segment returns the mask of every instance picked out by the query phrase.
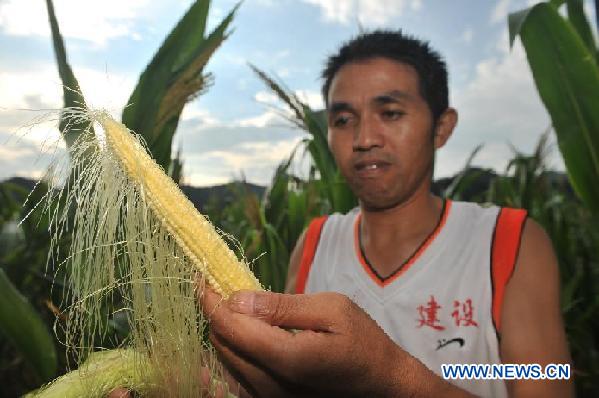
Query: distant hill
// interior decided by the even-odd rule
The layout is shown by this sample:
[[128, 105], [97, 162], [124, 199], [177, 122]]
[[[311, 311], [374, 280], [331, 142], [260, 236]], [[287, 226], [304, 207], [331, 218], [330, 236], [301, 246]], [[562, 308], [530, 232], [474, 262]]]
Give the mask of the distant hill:
[[[234, 182], [225, 184], [206, 187], [197, 187], [186, 185], [181, 186], [181, 189], [199, 211], [203, 212], [206, 205], [210, 204], [218, 208], [222, 208], [233, 201], [235, 197], [234, 195], [235, 189], [244, 189], [254, 193], [261, 198], [267, 187], [245, 182]], [[36, 180], [20, 177], [13, 177], [11, 178], [0, 182], [1, 183], [10, 183], [21, 187], [28, 191], [32, 190], [37, 182]]]
[[224, 208], [234, 200], [235, 200], [234, 189], [243, 189], [255, 193], [258, 197], [262, 197], [267, 187], [245, 182], [233, 182], [227, 184], [211, 186], [212, 187], [195, 187], [186, 185], [180, 186], [183, 192], [195, 206], [198, 210], [202, 212], [207, 204], [215, 205], [219, 208]]
[[[469, 200], [478, 196], [488, 190], [489, 187], [492, 182], [497, 176], [496, 172], [486, 169], [474, 167], [468, 169], [465, 179], [472, 179], [470, 180], [461, 195], [461, 200]], [[434, 181], [430, 190], [437, 195], [441, 195], [454, 181], [459, 174], [454, 175], [456, 176], [441, 178]]]
[[[181, 186], [181, 190], [191, 201], [199, 211], [204, 212], [205, 206], [209, 204], [218, 208], [223, 208], [235, 199], [235, 190], [244, 189], [254, 193], [261, 198], [268, 187], [245, 182], [234, 182], [226, 184], [218, 185], [207, 187], [196, 187], [188, 185]], [[471, 200], [478, 197], [488, 189], [491, 183], [498, 176], [495, 172], [487, 169], [477, 168], [470, 168], [467, 173], [468, 183], [461, 195], [460, 200]], [[565, 173], [551, 171], [547, 171], [547, 175], [553, 185], [565, 190], [567, 193], [574, 194]], [[450, 186], [457, 176], [442, 178], [434, 181], [431, 189], [435, 194], [440, 195]], [[8, 182], [20, 186], [29, 191], [35, 186], [36, 182], [35, 180], [20, 177], [13, 177], [0, 183]]]
[[30, 179], [21, 177], [13, 177], [11, 178], [0, 182], [1, 183], [10, 183], [21, 187], [27, 190], [27, 191], [31, 191], [37, 183], [37, 180]]

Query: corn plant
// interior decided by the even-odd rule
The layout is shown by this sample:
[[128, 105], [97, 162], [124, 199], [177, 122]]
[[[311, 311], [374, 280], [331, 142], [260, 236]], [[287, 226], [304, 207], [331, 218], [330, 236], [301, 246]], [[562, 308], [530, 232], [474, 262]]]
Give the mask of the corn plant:
[[[182, 171], [182, 164], [179, 156], [171, 156], [171, 143], [184, 105], [208, 88], [212, 79], [210, 74], [205, 73], [206, 64], [217, 49], [230, 34], [229, 27], [234, 17], [237, 7], [232, 10], [212, 32], [206, 32], [206, 25], [210, 2], [197, 0], [193, 3], [187, 12], [166, 39], [141, 76], [122, 115], [122, 120], [142, 135], [152, 154], [162, 169], [167, 170], [172, 178], [179, 182]], [[20, 251], [19, 247], [4, 248], [1, 254], [26, 265], [32, 273], [14, 272], [11, 261], [5, 261], [2, 265], [12, 282], [22, 291], [28, 286], [35, 286], [39, 292], [38, 296], [30, 289], [26, 296], [39, 298], [40, 303], [35, 302], [35, 307], [45, 313], [45, 321], [51, 325], [52, 310], [58, 317], [56, 328], [58, 338], [63, 339], [64, 315], [57, 307], [61, 301], [63, 290], [71, 294], [64, 286], [64, 274], [57, 271], [52, 264], [63, 264], [67, 250], [59, 250], [54, 262], [45, 267], [51, 238], [48, 234], [48, 219], [33, 211], [20, 227], [20, 234], [24, 230], [28, 238], [29, 228], [45, 235], [39, 239], [28, 239], [27, 244], [39, 243], [39, 250]], [[63, 83], [64, 108], [85, 109], [85, 99], [74, 73], [68, 62], [66, 49], [59, 28], [52, 1], [46, 0], [47, 9], [58, 70]], [[122, 343], [129, 333], [127, 312], [113, 312], [124, 305], [121, 295], [116, 292], [97, 314], [97, 333], [91, 338], [104, 348], [115, 347]], [[94, 133], [89, 118], [70, 118], [68, 112], [62, 115], [59, 126], [68, 148], [72, 148], [84, 132]], [[20, 384], [13, 381], [3, 380], [3, 385], [15, 385], [15, 394], [22, 394], [24, 388], [31, 388], [45, 380], [27, 380]], [[72, 169], [67, 186], [80, 180], [79, 172], [84, 169], [85, 160], [81, 160], [80, 167]], [[59, 359], [61, 371], [65, 369], [67, 358], [61, 345]], [[87, 150], [90, 156], [97, 150], [91, 138]], [[22, 321], [18, 314], [12, 312], [15, 325]], [[1, 301], [0, 305], [10, 312], [9, 302]], [[68, 209], [67, 214], [71, 217], [77, 209]], [[13, 361], [9, 366], [16, 369], [19, 362]], [[115, 259], [117, 263], [123, 257], [119, 254]], [[63, 240], [68, 244], [69, 238], [65, 235]], [[31, 197], [32, 203], [37, 203], [37, 199]], [[27, 212], [18, 216], [21, 220]], [[73, 226], [66, 222], [67, 229]], [[39, 279], [34, 284], [30, 279]]]
[[[321, 198], [313, 185], [303, 181], [289, 172], [292, 157], [280, 164], [264, 197], [260, 198], [240, 184], [233, 187], [233, 193], [237, 199], [223, 209], [213, 206], [207, 211], [211, 219], [223, 230], [238, 238], [239, 249], [248, 260], [263, 285], [274, 291], [283, 291], [285, 283], [290, 254], [297, 240], [309, 221], [318, 214], [322, 214]], [[233, 241], [233, 247], [238, 243]]]
[[[538, 92], [551, 117], [558, 140], [559, 148], [563, 157], [572, 186], [580, 198], [593, 213], [599, 214], [599, 163], [599, 82], [599, 54], [588, 19], [584, 13], [582, 0], [554, 0], [538, 4], [509, 16], [510, 43], [513, 43], [517, 34], [522, 41]], [[558, 12], [558, 7], [566, 2], [568, 18], [564, 18]]]
[[[195, 273], [199, 273], [209, 286], [226, 298], [235, 291], [243, 289], [262, 290], [260, 284], [244, 262], [239, 260], [208, 221], [183, 194], [177, 185], [150, 156], [139, 137], [104, 112], [70, 110], [66, 115], [98, 123], [104, 132], [106, 145], [95, 147], [92, 132], [83, 133], [70, 149], [71, 169], [78, 169], [78, 179], [55, 190], [49, 197], [51, 203], [64, 200], [65, 204], [61, 210], [50, 215], [53, 241], [64, 235], [73, 236], [64, 266], [68, 272], [69, 294], [67, 298], [66, 347], [71, 350], [79, 367], [75, 375], [65, 375], [32, 395], [39, 398], [88, 396], [101, 398], [117, 387], [129, 387], [141, 393], [159, 396], [208, 396], [210, 390], [197, 375], [198, 369], [206, 365], [218, 379], [223, 375], [213, 351], [202, 341], [206, 323], [196, 303]], [[105, 333], [106, 328], [102, 321], [115, 293], [122, 297], [131, 315], [129, 321], [131, 334], [123, 346], [128, 348], [100, 358], [93, 353], [99, 348], [97, 336]], [[115, 366], [117, 371], [106, 371]]]
[[[445, 196], [484, 203], [493, 203], [503, 206], [523, 208], [528, 210], [530, 217], [541, 224], [552, 240], [558, 260], [561, 283], [561, 306], [568, 338], [574, 362], [574, 375], [579, 396], [597, 396], [599, 372], [599, 302], [599, 260], [596, 255], [596, 248], [599, 243], [599, 231], [593, 221], [592, 214], [577, 197], [565, 175], [548, 170], [546, 166], [546, 158], [550, 151], [548, 140], [551, 131], [547, 130], [540, 138], [535, 151], [531, 154], [525, 154], [513, 148], [513, 155], [503, 173], [495, 176], [486, 187], [473, 194], [466, 194], [479, 175], [478, 171], [470, 172], [470, 162], [477, 151], [473, 152], [466, 166], [454, 180], [455, 189], [447, 189]], [[459, 178], [462, 176], [469, 176], [472, 178]]]
[[[0, 365], [7, 378], [3, 390], [6, 394], [16, 396], [25, 392], [23, 384], [47, 382], [56, 375], [59, 366], [58, 349], [48, 324], [51, 323], [51, 314], [44, 304], [43, 300], [48, 300], [50, 283], [44, 276], [44, 267], [47, 251], [48, 233], [38, 230], [37, 225], [28, 220], [19, 227], [19, 221], [30, 211], [35, 211], [30, 201], [23, 207], [23, 203], [28, 196], [34, 201], [42, 196], [45, 189], [44, 183], [39, 184], [30, 195], [28, 190], [10, 181], [0, 183], [0, 338]], [[31, 372], [23, 372], [23, 369], [31, 369]], [[58, 284], [56, 290], [61, 291]], [[12, 382], [8, 383], [9, 377]]]
[[326, 198], [328, 208], [323, 209], [326, 213], [338, 212], [345, 213], [357, 205], [357, 200], [342, 176], [336, 165], [332, 154], [328, 146], [327, 134], [328, 130], [325, 110], [313, 110], [282, 84], [253, 65], [249, 66], [265, 84], [285, 105], [291, 113], [290, 123], [309, 134], [302, 142], [305, 150], [310, 155], [311, 169], [308, 179], [318, 189], [321, 197]]
[[[590, 24], [584, 12], [582, 0], [552, 0], [509, 15], [510, 44], [519, 36], [523, 44], [538, 92], [551, 117], [560, 150], [564, 160], [571, 185], [584, 206], [558, 195], [544, 198], [536, 203], [530, 203], [532, 213], [537, 216], [550, 233], [557, 250], [563, 284], [562, 297], [569, 339], [578, 375], [577, 389], [580, 396], [596, 396], [599, 392], [598, 378], [599, 374], [599, 324], [598, 273], [599, 231], [596, 227], [599, 217], [599, 111], [599, 53]], [[567, 17], [559, 15], [558, 8], [566, 3]], [[599, 12], [599, 2], [595, 1], [595, 7]], [[525, 197], [530, 202], [532, 192]]]
[[[258, 198], [255, 194], [245, 190], [241, 186], [234, 192], [239, 198], [219, 214], [214, 207], [209, 213], [213, 220], [224, 230], [238, 237], [245, 256], [250, 260], [254, 269], [262, 284], [277, 292], [284, 289], [290, 255], [299, 237], [310, 221], [316, 216], [338, 212], [345, 213], [357, 205], [357, 200], [342, 177], [336, 165], [327, 143], [327, 124], [325, 111], [312, 109], [281, 83], [251, 64], [251, 68], [270, 90], [280, 98], [286, 108], [278, 110], [289, 121], [291, 126], [305, 132], [306, 136], [287, 158], [279, 164], [270, 185], [263, 198]], [[307, 176], [299, 176], [292, 172], [293, 166], [303, 151], [303, 156], [308, 156], [309, 170]]]

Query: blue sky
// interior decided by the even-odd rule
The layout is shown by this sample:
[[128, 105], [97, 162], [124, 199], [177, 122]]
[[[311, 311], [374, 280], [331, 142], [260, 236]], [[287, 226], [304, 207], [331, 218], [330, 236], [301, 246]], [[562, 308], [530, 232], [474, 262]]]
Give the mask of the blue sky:
[[[243, 174], [249, 181], [264, 184], [268, 183], [277, 164], [290, 153], [304, 134], [285, 123], [271, 108], [281, 106], [247, 66], [248, 61], [276, 76], [314, 107], [321, 107], [319, 74], [326, 56], [363, 27], [400, 28], [430, 42], [446, 59], [449, 68], [452, 105], [458, 109], [460, 120], [452, 138], [438, 154], [436, 168], [437, 177], [450, 175], [459, 170], [476, 144], [485, 145], [473, 163], [502, 170], [510, 154], [509, 142], [521, 151], [531, 151], [542, 132], [549, 127], [550, 121], [536, 93], [520, 43], [510, 51], [507, 45], [506, 13], [528, 6], [530, 0], [475, 1], [471, 0], [245, 0], [233, 22], [234, 32], [210, 61], [206, 70], [214, 75], [214, 83], [207, 93], [187, 105], [174, 144], [183, 150], [185, 182], [196, 185], [223, 183]], [[55, 0], [55, 8], [66, 44], [69, 59], [87, 100], [93, 106], [107, 108], [118, 117], [141, 72], [166, 35], [191, 4], [190, 0]], [[45, 114], [42, 110], [59, 108], [62, 102], [60, 83], [53, 57], [44, 0], [0, 0], [0, 180], [14, 175], [41, 177], [56, 147], [52, 144], [59, 136], [51, 121], [39, 124], [31, 123]], [[209, 28], [215, 26], [236, 3], [228, 0], [212, 0]], [[563, 168], [555, 148], [549, 162], [556, 168]]]

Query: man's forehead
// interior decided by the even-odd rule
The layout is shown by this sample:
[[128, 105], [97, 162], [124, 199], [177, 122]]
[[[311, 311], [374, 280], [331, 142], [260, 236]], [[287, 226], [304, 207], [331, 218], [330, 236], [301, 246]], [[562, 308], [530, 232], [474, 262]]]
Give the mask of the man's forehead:
[[[400, 103], [414, 100], [414, 95], [404, 91], [395, 89], [376, 94], [373, 95], [365, 99], [373, 105], [382, 105], [390, 103]], [[332, 98], [329, 109], [331, 112], [342, 110], [351, 106], [352, 98]]]
[[329, 111], [338, 111], [353, 107], [353, 102], [364, 102], [374, 106], [397, 103], [399, 104], [412, 102], [417, 100], [417, 96], [411, 93], [399, 90], [391, 90], [357, 98], [354, 96], [344, 96], [331, 94], [331, 97], [329, 103]]
[[419, 77], [414, 67], [408, 64], [385, 58], [374, 58], [366, 60], [351, 62], [339, 69], [332, 80], [329, 92], [329, 103], [336, 101], [345, 101], [356, 95], [364, 96], [373, 101], [379, 97], [398, 100], [408, 100], [419, 94]]

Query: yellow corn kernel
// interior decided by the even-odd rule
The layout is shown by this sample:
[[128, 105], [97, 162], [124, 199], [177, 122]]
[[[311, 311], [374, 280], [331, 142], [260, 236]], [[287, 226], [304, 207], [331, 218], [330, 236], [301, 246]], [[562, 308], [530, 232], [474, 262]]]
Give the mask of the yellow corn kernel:
[[116, 121], [105, 112], [101, 112], [96, 116], [105, 133], [107, 143], [119, 159], [127, 173], [140, 187], [156, 216], [160, 219], [185, 254], [206, 278], [210, 286], [226, 299], [234, 292], [242, 289], [262, 290], [262, 287], [245, 262], [241, 262], [229, 248], [210, 222], [201, 214], [196, 209], [173, 181], [148, 154], [137, 138], [122, 124]]

